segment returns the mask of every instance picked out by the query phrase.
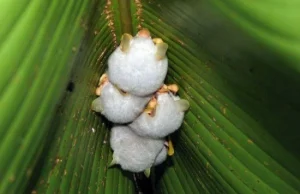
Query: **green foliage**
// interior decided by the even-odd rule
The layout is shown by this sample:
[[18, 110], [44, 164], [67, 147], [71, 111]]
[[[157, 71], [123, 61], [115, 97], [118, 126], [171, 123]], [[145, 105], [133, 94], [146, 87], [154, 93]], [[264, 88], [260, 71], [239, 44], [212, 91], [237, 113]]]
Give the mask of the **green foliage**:
[[[106, 60], [118, 43], [122, 32], [126, 31], [135, 33], [142, 27], [148, 28], [154, 37], [161, 37], [168, 45], [169, 69], [166, 83], [177, 83], [180, 87], [179, 95], [183, 98], [188, 99], [191, 105], [180, 130], [172, 136], [176, 154], [150, 174], [155, 182], [158, 193], [299, 193], [300, 187], [299, 121], [300, 115], [300, 81], [299, 76], [300, 46], [298, 2], [294, 0], [273, 2], [263, 1], [249, 3], [242, 1], [220, 1], [191, 0], [179, 1], [159, 0], [141, 1], [137, 0], [125, 1], [114, 0], [110, 1], [101, 0], [89, 1], [26, 0], [17, 2], [2, 0], [0, 8], [1, 29], [0, 34], [0, 193], [29, 193], [33, 191], [40, 193], [134, 193], [134, 188], [130, 173], [123, 172], [118, 168], [107, 168], [112, 158], [109, 142], [109, 132], [110, 124], [90, 110], [91, 101], [95, 98], [94, 91], [99, 78], [106, 68]], [[66, 91], [67, 83], [72, 81], [71, 87]]]

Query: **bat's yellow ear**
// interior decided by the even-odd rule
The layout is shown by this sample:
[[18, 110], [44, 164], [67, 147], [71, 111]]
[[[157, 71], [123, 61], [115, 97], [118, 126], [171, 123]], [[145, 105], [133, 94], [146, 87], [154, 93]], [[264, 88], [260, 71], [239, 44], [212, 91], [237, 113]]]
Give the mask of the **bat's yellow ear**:
[[130, 43], [130, 42], [132, 38], [133, 37], [129, 34], [126, 33], [122, 35], [121, 40], [120, 47], [122, 51], [126, 53], [127, 52], [129, 51]]
[[166, 53], [168, 48], [168, 44], [167, 43], [161, 42], [162, 43], [158, 43], [156, 44], [157, 50], [155, 55], [157, 60], [161, 60], [165, 58], [166, 57]]
[[155, 44], [163, 43], [163, 40], [160, 38], [154, 38], [152, 39]]
[[101, 101], [100, 97], [99, 97], [95, 99], [92, 103], [91, 107], [92, 111], [98, 112], [102, 112], [103, 110], [104, 109], [102, 104]]
[[173, 144], [171, 140], [171, 138], [172, 137], [168, 136], [168, 155], [170, 156], [174, 155], [174, 149]]
[[117, 161], [113, 155], [113, 160], [111, 162], [108, 167], [109, 168], [117, 164]]
[[177, 93], [179, 89], [178, 85], [174, 84], [169, 85], [167, 86], [168, 90], [174, 93], [175, 95]]
[[150, 176], [151, 170], [151, 168], [149, 168], [145, 170], [144, 173], [147, 178], [151, 177]]
[[99, 80], [98, 86], [99, 86], [108, 81], [108, 76], [105, 72], [104, 74], [102, 74]]
[[184, 99], [182, 99], [175, 101], [176, 104], [178, 109], [180, 112], [184, 112], [188, 110], [190, 106], [190, 105], [188, 101]]
[[154, 97], [152, 97], [152, 98], [149, 102], [145, 110], [143, 111], [146, 113], [150, 116], [152, 117], [155, 116], [155, 112], [157, 104], [157, 99]]
[[96, 89], [95, 94], [98, 96], [102, 95], [101, 94], [102, 88], [103, 90], [103, 86], [107, 81], [108, 83], [108, 77], [106, 73], [105, 73], [100, 77], [99, 81], [98, 86]]
[[160, 93], [164, 93], [168, 92], [168, 88], [167, 85], [164, 84], [157, 92]]

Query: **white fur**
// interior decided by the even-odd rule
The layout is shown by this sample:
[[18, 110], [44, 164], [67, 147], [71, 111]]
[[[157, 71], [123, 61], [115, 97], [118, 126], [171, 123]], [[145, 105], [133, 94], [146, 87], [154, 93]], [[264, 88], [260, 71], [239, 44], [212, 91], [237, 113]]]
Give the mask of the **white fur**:
[[129, 125], [135, 133], [136, 132], [138, 135], [153, 138], [160, 138], [164, 137], [177, 130], [181, 125], [183, 121], [184, 116], [184, 112], [181, 112], [178, 107], [180, 107], [176, 103], [179, 97], [173, 97], [171, 94], [165, 93], [161, 94], [158, 94], [157, 101], [157, 105], [155, 115], [152, 117], [147, 114], [148, 113], [143, 113], [135, 120]]
[[162, 163], [166, 160], [167, 156], [167, 147], [166, 149], [165, 145], [158, 155], [155, 160], [154, 165], [154, 166], [158, 165]]
[[92, 103], [93, 109], [97, 109], [99, 111], [100, 108], [94, 108], [95, 107], [101, 107], [102, 108], [101, 113], [103, 115], [110, 121], [116, 123], [126, 123], [131, 122], [140, 115], [143, 110], [150, 99], [150, 97], [140, 97], [132, 95], [128, 93], [124, 95], [120, 93], [121, 92], [110, 83], [108, 81], [103, 87], [103, 89], [100, 96]]
[[152, 139], [141, 137], [137, 135], [127, 126], [116, 126], [112, 128], [110, 140], [110, 145], [114, 152], [113, 157], [117, 164], [119, 164], [123, 170], [127, 170], [133, 172], [142, 172], [149, 168], [153, 165], [155, 160], [160, 152], [164, 146], [164, 140], [160, 139]]
[[125, 54], [119, 47], [112, 53], [108, 60], [108, 76], [111, 82], [113, 83], [123, 90], [137, 96], [145, 96], [153, 93], [161, 87], [166, 76], [168, 65], [168, 59], [156, 60], [155, 55], [157, 49], [153, 42], [151, 38], [135, 37], [130, 41], [130, 47], [129, 52]]

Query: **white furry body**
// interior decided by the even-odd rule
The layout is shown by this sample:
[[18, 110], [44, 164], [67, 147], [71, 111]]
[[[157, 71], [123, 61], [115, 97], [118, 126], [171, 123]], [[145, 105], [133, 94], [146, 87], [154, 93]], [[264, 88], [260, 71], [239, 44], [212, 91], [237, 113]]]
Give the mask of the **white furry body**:
[[119, 164], [123, 170], [127, 170], [133, 172], [141, 172], [153, 166], [154, 162], [158, 155], [164, 147], [164, 140], [160, 139], [150, 139], [138, 136], [127, 126], [116, 126], [111, 129], [110, 145], [114, 152], [113, 157], [117, 164]]
[[130, 43], [130, 48], [127, 54], [121, 51], [119, 46], [111, 55], [108, 60], [108, 76], [111, 82], [116, 85], [123, 90], [137, 96], [146, 96], [153, 93], [163, 85], [164, 80], [166, 76], [168, 65], [168, 59], [166, 58], [159, 60], [155, 59], [155, 54], [157, 49], [153, 42], [151, 38], [134, 37]]
[[110, 83], [108, 81], [103, 87], [103, 89], [100, 96], [95, 100], [94, 101], [92, 105], [94, 107], [102, 107], [100, 108], [94, 108], [99, 111], [100, 109], [101, 114], [105, 116], [109, 121], [116, 123], [126, 123], [131, 122], [139, 116], [145, 107], [145, 106], [150, 99], [150, 97], [140, 97], [132, 95], [128, 93], [127, 94], [123, 94], [115, 87]]
[[144, 136], [152, 138], [160, 138], [164, 137], [177, 130], [181, 125], [183, 121], [184, 116], [184, 112], [180, 111], [177, 104], [176, 104], [179, 97], [174, 97], [168, 93], [158, 94], [157, 101], [157, 105], [154, 117], [149, 116], [148, 114], [144, 112], [135, 120], [129, 125], [135, 133], [141, 136]]

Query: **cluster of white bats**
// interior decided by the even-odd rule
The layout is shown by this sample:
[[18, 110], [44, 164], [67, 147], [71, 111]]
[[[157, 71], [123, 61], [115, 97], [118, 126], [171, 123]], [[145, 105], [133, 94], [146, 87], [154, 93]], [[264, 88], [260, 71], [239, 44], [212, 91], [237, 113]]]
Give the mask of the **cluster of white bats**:
[[149, 177], [151, 167], [160, 164], [166, 160], [168, 153], [170, 156], [174, 152], [171, 140], [167, 141], [165, 138], [179, 128], [183, 121], [184, 113], [189, 107], [189, 101], [179, 98], [176, 94], [179, 88], [176, 84], [166, 85], [164, 83], [168, 68], [168, 60], [166, 56], [168, 45], [159, 38], [151, 38], [150, 32], [146, 29], [141, 29], [134, 38], [129, 34], [122, 34], [121, 43], [111, 55], [108, 60], [108, 70], [101, 77], [96, 92], [97, 97], [92, 103], [92, 110], [100, 113], [115, 124], [111, 131], [110, 140], [110, 144], [113, 151], [113, 159], [110, 165], [119, 164], [123, 170], [127, 170], [133, 172], [145, 172], [146, 177]]

